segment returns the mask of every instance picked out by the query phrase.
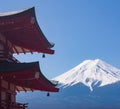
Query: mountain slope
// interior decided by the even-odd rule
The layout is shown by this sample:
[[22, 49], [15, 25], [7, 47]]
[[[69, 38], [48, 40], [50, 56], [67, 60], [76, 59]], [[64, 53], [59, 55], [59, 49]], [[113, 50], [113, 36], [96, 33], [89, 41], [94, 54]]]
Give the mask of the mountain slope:
[[61, 84], [62, 87], [66, 87], [74, 85], [78, 83], [82, 83], [90, 88], [91, 91], [93, 91], [93, 87], [97, 86], [101, 87], [109, 84], [115, 83], [119, 81], [120, 81], [120, 70], [114, 67], [99, 59], [95, 59], [97, 60], [86, 60], [82, 62], [82, 63], [77, 66], [73, 68], [67, 72], [53, 79], [60, 82], [58, 83]]

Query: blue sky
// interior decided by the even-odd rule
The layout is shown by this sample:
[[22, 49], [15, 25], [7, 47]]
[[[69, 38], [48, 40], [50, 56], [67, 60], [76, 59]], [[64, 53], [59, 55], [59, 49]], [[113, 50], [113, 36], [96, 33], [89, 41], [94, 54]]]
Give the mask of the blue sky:
[[74, 67], [83, 61], [87, 59], [94, 59], [98, 58], [120, 69], [120, 51], [119, 47], [120, 43], [120, 0], [21, 0], [17, 1], [13, 0], [1, 0], [0, 7], [0, 12], [13, 11], [29, 8], [34, 6], [36, 11], [36, 15], [39, 25], [41, 28], [43, 32], [49, 41], [51, 41], [55, 43], [55, 47], [52, 49], [56, 50], [54, 55], [46, 55], [46, 58], [41, 58], [41, 54], [36, 53], [33, 55], [29, 54], [25, 55], [21, 55], [15, 56], [22, 62], [24, 62], [39, 61], [40, 63], [41, 70], [46, 77], [50, 79], [63, 73]]

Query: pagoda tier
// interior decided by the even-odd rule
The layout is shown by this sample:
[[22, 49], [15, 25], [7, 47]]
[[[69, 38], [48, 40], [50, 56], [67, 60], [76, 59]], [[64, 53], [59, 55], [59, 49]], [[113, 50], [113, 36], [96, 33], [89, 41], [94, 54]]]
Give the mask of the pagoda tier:
[[54, 50], [50, 49], [54, 46], [54, 44], [49, 42], [44, 35], [39, 26], [37, 22], [35, 14], [35, 10], [34, 7], [29, 9], [18, 11], [12, 12], [0, 13], [0, 42], [2, 43], [6, 43], [10, 44], [10, 49], [11, 53], [17, 53], [36, 52], [52, 54], [54, 53]]
[[41, 72], [39, 67], [39, 63], [38, 62], [24, 63], [16, 63], [4, 61], [0, 62], [0, 76], [1, 80], [4, 80], [10, 83], [14, 84], [16, 92], [17, 91], [27, 91], [32, 90], [30, 91], [38, 90], [50, 92], [57, 92], [58, 90], [58, 88], [55, 88], [55, 85], [47, 79], [45, 77]]

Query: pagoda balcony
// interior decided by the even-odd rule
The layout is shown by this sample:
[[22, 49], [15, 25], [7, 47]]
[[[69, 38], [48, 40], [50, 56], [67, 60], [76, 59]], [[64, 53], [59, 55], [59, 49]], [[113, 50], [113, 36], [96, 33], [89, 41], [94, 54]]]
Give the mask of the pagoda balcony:
[[28, 107], [28, 103], [24, 103], [23, 105], [23, 103], [13, 102], [9, 103], [5, 101], [3, 101], [2, 100], [0, 109], [26, 109]]

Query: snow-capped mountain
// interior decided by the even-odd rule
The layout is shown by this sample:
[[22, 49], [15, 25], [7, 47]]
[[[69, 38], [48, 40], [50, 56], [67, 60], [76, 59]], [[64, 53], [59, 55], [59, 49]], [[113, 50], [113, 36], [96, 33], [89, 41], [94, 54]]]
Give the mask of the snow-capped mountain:
[[90, 88], [91, 91], [93, 91], [93, 89], [95, 86], [99, 86], [99, 87], [114, 83], [118, 82], [119, 80], [120, 82], [120, 70], [114, 67], [99, 59], [95, 59], [97, 60], [86, 60], [82, 62], [82, 63], [75, 67], [63, 74], [53, 79], [59, 82], [60, 86], [65, 87], [74, 85], [78, 83], [82, 83]]

